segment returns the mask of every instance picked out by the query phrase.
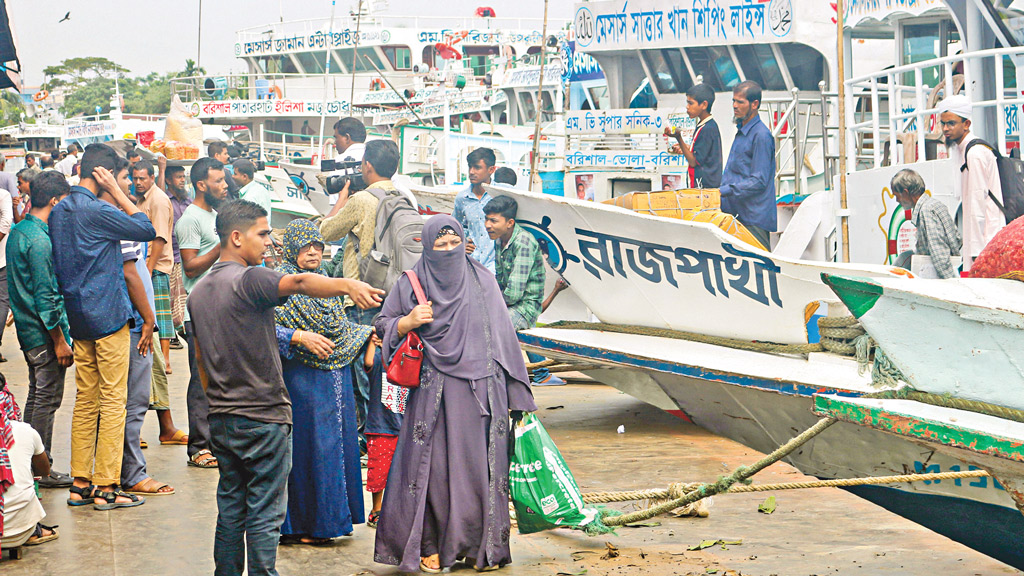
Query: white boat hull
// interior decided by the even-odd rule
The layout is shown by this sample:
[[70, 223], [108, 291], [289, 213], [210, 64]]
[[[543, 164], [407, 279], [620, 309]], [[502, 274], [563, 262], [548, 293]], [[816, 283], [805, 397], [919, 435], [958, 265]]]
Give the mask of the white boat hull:
[[836, 300], [820, 278], [822, 271], [876, 277], [893, 275], [893, 267], [873, 265], [849, 265], [784, 258], [748, 245], [709, 224], [643, 215], [612, 206], [510, 189], [520, 206], [517, 221], [539, 239], [553, 269], [567, 280], [584, 303], [602, 322], [665, 328], [724, 337], [785, 343], [807, 343], [806, 319], [821, 301]]

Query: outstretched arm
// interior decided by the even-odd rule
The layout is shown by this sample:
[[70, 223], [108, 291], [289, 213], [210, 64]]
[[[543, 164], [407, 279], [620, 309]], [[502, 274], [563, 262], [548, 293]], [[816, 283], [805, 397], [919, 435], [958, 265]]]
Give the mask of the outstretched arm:
[[330, 278], [317, 274], [305, 273], [303, 274], [289, 274], [282, 277], [278, 285], [278, 296], [283, 297], [299, 294], [321, 298], [343, 296], [348, 295], [362, 309], [368, 309], [380, 306], [383, 300], [384, 291], [373, 288], [368, 284], [357, 280], [342, 278]]

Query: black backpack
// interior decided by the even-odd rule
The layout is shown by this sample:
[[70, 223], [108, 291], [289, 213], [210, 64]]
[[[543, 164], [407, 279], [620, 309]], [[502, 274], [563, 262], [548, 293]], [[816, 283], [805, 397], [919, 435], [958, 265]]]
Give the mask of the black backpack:
[[964, 154], [965, 162], [960, 168], [961, 172], [967, 170], [966, 156], [975, 144], [982, 145], [990, 149], [996, 158], [1003, 201], [1001, 204], [990, 189], [989, 196], [996, 204], [1004, 215], [1007, 224], [1024, 214], [1024, 161], [1018, 158], [1003, 156], [990, 144], [980, 139], [974, 139], [967, 144]]

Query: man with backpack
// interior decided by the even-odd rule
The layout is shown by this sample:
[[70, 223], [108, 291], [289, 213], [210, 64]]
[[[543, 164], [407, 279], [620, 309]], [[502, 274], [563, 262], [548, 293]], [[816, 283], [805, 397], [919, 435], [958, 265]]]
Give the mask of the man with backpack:
[[946, 143], [952, 150], [961, 172], [961, 193], [963, 232], [963, 246], [962, 251], [964, 272], [969, 270], [972, 262], [998, 231], [1006, 225], [1007, 219], [1003, 211], [1003, 186], [1000, 179], [999, 155], [991, 145], [981, 140], [971, 132], [972, 104], [965, 95], [953, 95], [939, 103], [940, 120]]
[[[422, 218], [407, 197], [397, 190], [391, 179], [398, 169], [399, 153], [397, 145], [390, 140], [375, 140], [366, 143], [361, 168], [366, 189], [350, 195], [348, 182], [339, 194], [337, 210], [321, 222], [321, 232], [326, 242], [333, 242], [348, 236], [343, 256], [343, 272], [345, 278], [366, 282], [388, 292], [404, 270], [412, 267], [422, 248], [418, 240], [422, 226]], [[360, 446], [366, 446], [362, 433], [369, 399], [369, 380], [365, 371], [356, 369], [356, 402], [360, 425]], [[346, 296], [345, 304], [349, 321], [369, 327], [380, 308], [360, 309]]]

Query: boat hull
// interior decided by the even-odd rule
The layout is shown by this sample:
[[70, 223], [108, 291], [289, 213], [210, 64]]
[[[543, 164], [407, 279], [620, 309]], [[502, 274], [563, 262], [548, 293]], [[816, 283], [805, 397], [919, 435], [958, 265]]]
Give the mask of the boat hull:
[[[854, 397], [872, 391], [866, 378], [859, 378], [852, 362], [821, 358], [821, 366], [800, 366], [809, 360], [746, 352], [695, 343], [639, 336], [552, 329], [536, 329], [519, 334], [525, 348], [552, 358], [603, 365], [585, 374], [720, 435], [739, 442], [761, 452], [770, 452], [819, 420], [812, 412], [814, 394], [821, 392]], [[922, 472], [957, 471], [970, 467], [960, 459], [880, 431], [847, 423], [837, 423], [793, 453], [786, 460], [805, 473], [822, 478], [853, 478]], [[973, 534], [1022, 534], [1024, 521], [1006, 490], [985, 478], [896, 485], [890, 488], [855, 492], [898, 513], [905, 503], [901, 496], [927, 496], [926, 500], [957, 503], [959, 508], [993, 509], [1000, 513], [970, 517], [979, 524], [965, 531], [962, 517], [943, 516], [910, 518], [981, 550], [985, 544], [969, 537]], [[1024, 557], [996, 555], [989, 546], [985, 553], [1024, 568]], [[736, 356], [747, 356], [746, 362], [736, 362]]]
[[1024, 410], [1024, 321], [1024, 283], [1011, 280], [985, 279], [947, 280], [898, 279], [872, 280], [857, 278], [828, 276], [824, 279], [835, 291], [910, 384], [919, 391], [981, 401]]
[[731, 338], [788, 343], [807, 343], [807, 319], [822, 301], [835, 300], [835, 296], [819, 279], [822, 272], [854, 274], [871, 277], [893, 275], [893, 267], [870, 265], [849, 265], [782, 258], [748, 245], [709, 224], [642, 215], [621, 208], [577, 200], [512, 190], [504, 192], [519, 201], [517, 223], [535, 235], [555, 272], [562, 275], [597, 318], [605, 322], [665, 328]]

